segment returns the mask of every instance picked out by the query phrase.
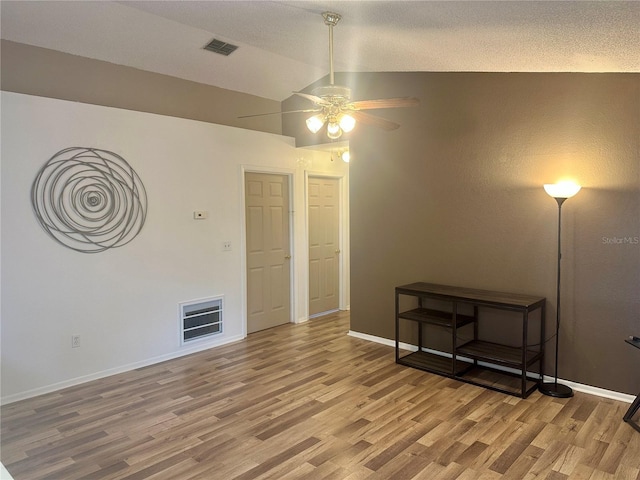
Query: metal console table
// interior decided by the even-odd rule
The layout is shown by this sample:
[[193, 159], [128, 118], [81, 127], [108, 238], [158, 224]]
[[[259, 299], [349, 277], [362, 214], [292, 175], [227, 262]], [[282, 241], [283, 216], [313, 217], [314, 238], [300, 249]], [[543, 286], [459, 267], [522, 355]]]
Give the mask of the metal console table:
[[[635, 421], [632, 418], [640, 408], [640, 393], [632, 403], [630, 407], [622, 419], [636, 430], [640, 432], [640, 425]], [[633, 337], [624, 341], [637, 348], [640, 348], [640, 340], [637, 339], [637, 337]]]
[[[546, 299], [541, 297], [418, 282], [395, 288], [395, 352], [396, 363], [446, 376], [501, 392], [525, 398], [536, 389], [543, 376], [544, 340]], [[505, 345], [490, 338], [479, 338], [479, 309], [486, 311], [493, 309], [514, 312], [514, 318], [522, 322], [515, 328], [520, 332], [517, 346]], [[401, 322], [407, 322], [417, 327], [417, 350], [407, 354], [405, 349], [401, 355], [401, 329]], [[424, 331], [434, 327], [440, 331], [445, 330], [452, 340], [449, 348], [430, 348], [425, 344]], [[483, 382], [471, 373], [488, 369], [497, 373], [498, 378], [507, 375], [518, 378], [517, 387], [510, 388], [491, 382]], [[540, 324], [535, 335], [530, 335], [530, 313], [539, 311], [537, 318]], [[536, 363], [539, 367], [533, 374], [527, 371]], [[466, 339], [459, 332], [468, 325]], [[406, 303], [413, 305], [406, 309]]]

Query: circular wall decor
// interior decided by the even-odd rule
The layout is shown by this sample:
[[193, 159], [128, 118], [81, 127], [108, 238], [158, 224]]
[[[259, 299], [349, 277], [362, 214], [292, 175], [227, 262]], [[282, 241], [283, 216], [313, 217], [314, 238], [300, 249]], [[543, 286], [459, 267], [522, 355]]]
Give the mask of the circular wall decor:
[[98, 253], [111, 248], [120, 247], [132, 241], [143, 227], [147, 212], [147, 201], [146, 192], [140, 178], [133, 169], [120, 155], [104, 150], [85, 147], [71, 147], [58, 152], [39, 170], [31, 189], [32, 206], [42, 228], [55, 240], [68, 248], [85, 253]]

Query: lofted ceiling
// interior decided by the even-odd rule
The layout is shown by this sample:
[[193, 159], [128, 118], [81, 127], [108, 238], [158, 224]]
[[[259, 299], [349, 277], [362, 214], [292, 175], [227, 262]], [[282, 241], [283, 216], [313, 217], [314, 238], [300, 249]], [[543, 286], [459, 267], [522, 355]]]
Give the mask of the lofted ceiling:
[[[196, 1], [19, 1], [1, 0], [1, 34], [4, 39], [133, 67], [281, 101], [327, 74], [329, 69], [328, 28], [324, 25], [321, 13], [329, 9], [344, 16], [334, 31], [336, 71], [476, 71], [499, 72], [640, 72], [640, 2], [589, 1]], [[238, 49], [228, 57], [206, 51], [202, 48], [214, 38], [237, 45]]]

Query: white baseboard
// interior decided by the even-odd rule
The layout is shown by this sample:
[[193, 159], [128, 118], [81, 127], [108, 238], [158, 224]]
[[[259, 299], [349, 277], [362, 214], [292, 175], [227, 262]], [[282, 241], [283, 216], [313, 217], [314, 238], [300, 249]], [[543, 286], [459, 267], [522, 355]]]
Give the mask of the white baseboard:
[[98, 372], [30, 390], [16, 394], [0, 398], [0, 405], [4, 405], [74, 386], [91, 381], [126, 372], [185, 356], [216, 347], [232, 343], [243, 339], [246, 336], [238, 335], [213, 342], [202, 343], [199, 345], [188, 348], [183, 348], [179, 351], [174, 352], [133, 363]]
[[[559, 383], [566, 385], [577, 391], [605, 398], [631, 403], [635, 400], [635, 396], [580, 383], [562, 379], [558, 379]], [[375, 336], [350, 330], [347, 335], [387, 346], [395, 347], [395, 341], [390, 339]], [[417, 346], [401, 342], [399, 345], [403, 350], [413, 351], [417, 351]], [[426, 349], [424, 350], [439, 355], [450, 356], [450, 354]], [[545, 375], [544, 382], [553, 382], [556, 378]], [[520, 374], [520, 371], [506, 368], [502, 370]], [[463, 357], [460, 357], [461, 360], [470, 360]]]
[[346, 307], [333, 310], [316, 314], [311, 315], [306, 317], [301, 317], [296, 320], [295, 323], [298, 324], [306, 322], [312, 319], [320, 317], [334, 313], [337, 313], [341, 311], [348, 311], [350, 307], [348, 306]]
[[0, 480], [13, 480], [13, 478], [6, 469], [3, 464], [0, 463]]
[[[376, 343], [382, 344], [388, 346], [395, 347], [395, 341], [390, 339], [375, 336], [368, 334], [353, 331], [349, 329], [348, 335], [353, 337], [358, 338]], [[400, 346], [402, 349], [414, 351], [418, 349], [414, 347], [414, 346], [400, 342]]]
[[312, 319], [328, 315], [339, 312], [341, 310], [337, 309], [333, 309], [335, 310], [331, 310], [315, 314], [309, 316], [309, 319]]
[[[0, 405], [4, 405], [74, 386], [90, 381], [141, 368], [227, 344], [242, 340], [245, 336], [239, 335], [214, 344], [208, 343], [195, 347], [137, 362], [79, 377], [1, 398]], [[559, 382], [568, 386], [577, 391], [628, 403], [633, 403], [635, 396], [563, 379], [558, 379]], [[395, 347], [395, 340], [388, 339], [350, 330], [347, 335], [391, 347]], [[416, 346], [400, 342], [400, 347], [405, 350], [413, 351], [418, 350]], [[554, 381], [553, 377], [545, 376], [544, 381]], [[442, 354], [442, 352], [433, 351], [432, 353]]]

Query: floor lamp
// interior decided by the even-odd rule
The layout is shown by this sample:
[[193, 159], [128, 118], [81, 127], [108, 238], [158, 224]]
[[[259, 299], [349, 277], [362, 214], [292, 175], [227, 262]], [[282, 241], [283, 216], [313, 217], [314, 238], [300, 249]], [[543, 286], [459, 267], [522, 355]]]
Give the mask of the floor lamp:
[[546, 382], [540, 383], [538, 388], [541, 393], [550, 396], [560, 398], [567, 398], [573, 396], [573, 390], [569, 387], [562, 384], [558, 384], [558, 350], [559, 338], [560, 316], [560, 303], [561, 291], [560, 287], [561, 277], [561, 208], [564, 201], [578, 193], [581, 187], [579, 185], [569, 182], [563, 182], [555, 184], [544, 184], [545, 191], [557, 201], [558, 207], [558, 235], [557, 268], [556, 316], [555, 349], [555, 380], [552, 382]]

